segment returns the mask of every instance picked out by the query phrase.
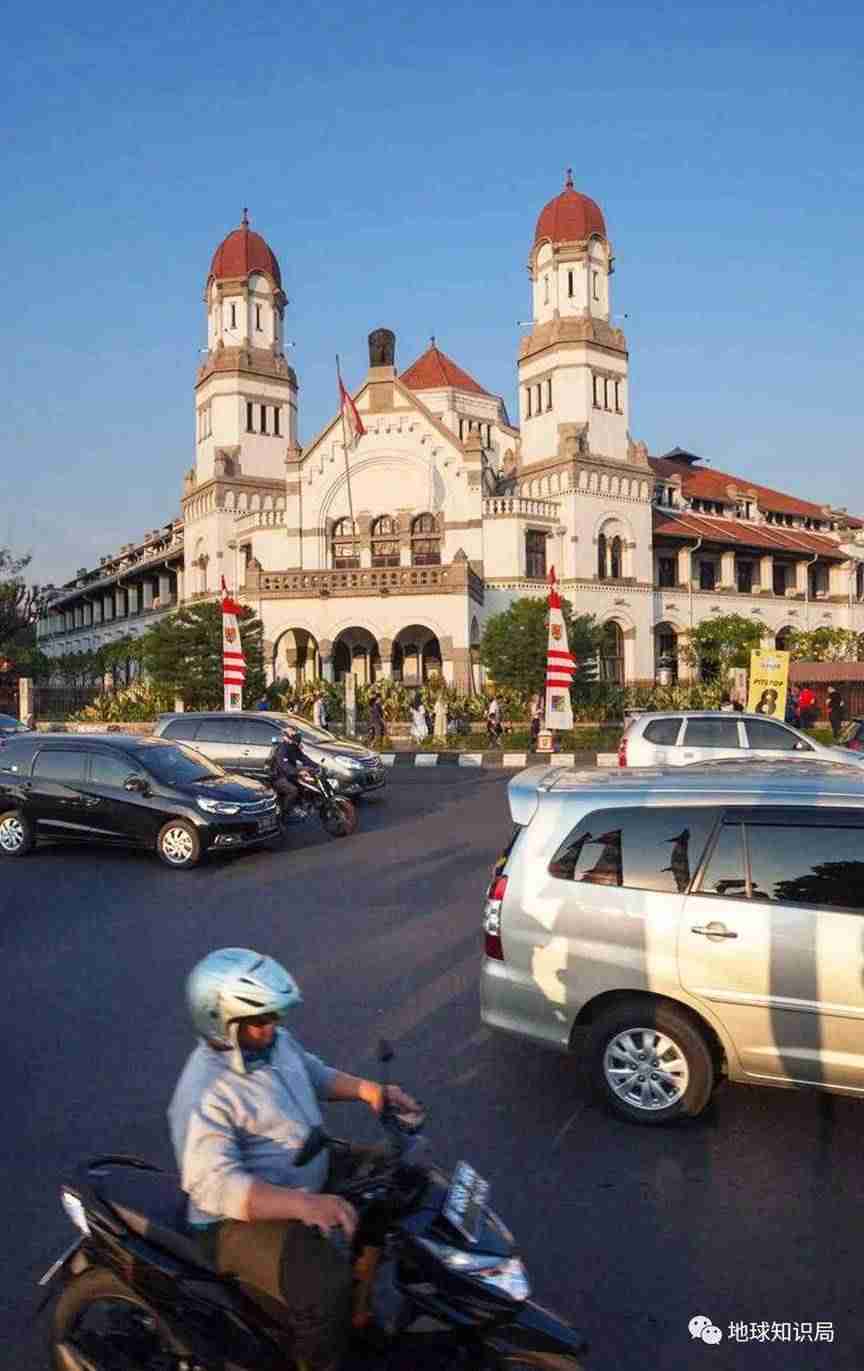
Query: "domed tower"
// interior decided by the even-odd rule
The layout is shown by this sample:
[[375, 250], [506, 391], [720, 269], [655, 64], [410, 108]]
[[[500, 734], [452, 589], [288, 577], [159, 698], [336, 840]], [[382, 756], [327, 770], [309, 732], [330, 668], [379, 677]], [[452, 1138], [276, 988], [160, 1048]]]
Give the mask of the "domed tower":
[[199, 370], [196, 385], [197, 433], [196, 481], [198, 485], [218, 475], [284, 478], [286, 449], [296, 447], [297, 419], [297, 380], [283, 353], [283, 319], [286, 303], [278, 260], [266, 241], [249, 227], [248, 213], [244, 210], [241, 224], [220, 243], [213, 256], [204, 295], [207, 312], [207, 356]]
[[591, 198], [575, 190], [569, 170], [563, 191], [544, 207], [538, 218], [528, 266], [532, 287], [532, 331], [521, 343], [519, 361], [522, 466], [555, 458], [567, 442], [572, 447], [575, 438], [583, 454], [626, 462], [628, 454], [627, 344], [622, 332], [611, 324], [610, 280], [614, 259], [601, 209]]

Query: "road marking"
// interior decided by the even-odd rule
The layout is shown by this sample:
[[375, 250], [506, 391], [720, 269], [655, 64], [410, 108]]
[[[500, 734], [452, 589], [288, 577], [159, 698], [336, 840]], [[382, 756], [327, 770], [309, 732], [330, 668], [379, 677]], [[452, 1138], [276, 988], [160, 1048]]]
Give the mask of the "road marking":
[[479, 767], [483, 765], [483, 753], [460, 753], [458, 759], [458, 765], [461, 767]]
[[395, 753], [383, 754], [379, 754], [380, 759], [384, 766], [392, 767], [395, 763]]
[[611, 769], [618, 767], [618, 753], [599, 753], [596, 758], [596, 767]]
[[527, 753], [510, 753], [504, 753], [502, 757], [502, 765], [505, 767], [518, 767], [523, 768], [527, 766]]
[[575, 764], [575, 753], [559, 753], [550, 755], [549, 764], [553, 767], [573, 767]]
[[424, 754], [418, 753], [415, 757], [415, 766], [422, 767], [436, 766], [438, 762], [438, 754]]

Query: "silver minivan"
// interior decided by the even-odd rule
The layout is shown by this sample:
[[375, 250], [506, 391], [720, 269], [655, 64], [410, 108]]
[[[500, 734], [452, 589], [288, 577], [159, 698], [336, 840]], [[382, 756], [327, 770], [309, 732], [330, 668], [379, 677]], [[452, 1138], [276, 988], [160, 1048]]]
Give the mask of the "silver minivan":
[[592, 1084], [618, 1115], [635, 1122], [658, 1124], [702, 1112], [720, 1080], [864, 1094], [864, 788], [859, 768], [807, 760], [793, 767], [781, 762], [598, 773], [535, 766], [512, 779], [508, 795], [516, 830], [493, 875], [485, 908], [485, 956], [481, 975], [482, 1017], [487, 1025], [562, 1051], [586, 1049]]
[[756, 714], [716, 711], [645, 712], [632, 719], [626, 727], [619, 743], [618, 758], [620, 766], [681, 766], [727, 758], [746, 760], [780, 758], [794, 762], [804, 758], [864, 765], [864, 756], [856, 758], [851, 749], [823, 744], [788, 724]]

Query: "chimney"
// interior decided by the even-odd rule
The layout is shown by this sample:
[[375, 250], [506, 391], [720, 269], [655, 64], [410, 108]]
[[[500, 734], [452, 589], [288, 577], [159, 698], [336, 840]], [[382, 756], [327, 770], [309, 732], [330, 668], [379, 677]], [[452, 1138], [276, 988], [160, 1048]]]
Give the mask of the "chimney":
[[369, 410], [373, 412], [391, 411], [395, 406], [394, 383], [396, 377], [395, 360], [395, 334], [388, 328], [377, 328], [368, 335], [369, 359], [369, 370], [366, 383], [370, 387]]

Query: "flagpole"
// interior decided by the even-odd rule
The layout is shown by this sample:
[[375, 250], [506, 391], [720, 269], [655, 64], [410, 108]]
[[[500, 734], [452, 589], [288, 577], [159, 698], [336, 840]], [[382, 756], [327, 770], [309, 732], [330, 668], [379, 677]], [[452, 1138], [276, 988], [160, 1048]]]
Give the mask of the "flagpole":
[[343, 452], [345, 464], [347, 495], [350, 521], [351, 521], [352, 537], [356, 537], [357, 531], [354, 518], [353, 503], [350, 479], [350, 472], [343, 391], [344, 387], [341, 376], [339, 354], [336, 355], [337, 377], [339, 382], [340, 410], [343, 441]]

